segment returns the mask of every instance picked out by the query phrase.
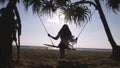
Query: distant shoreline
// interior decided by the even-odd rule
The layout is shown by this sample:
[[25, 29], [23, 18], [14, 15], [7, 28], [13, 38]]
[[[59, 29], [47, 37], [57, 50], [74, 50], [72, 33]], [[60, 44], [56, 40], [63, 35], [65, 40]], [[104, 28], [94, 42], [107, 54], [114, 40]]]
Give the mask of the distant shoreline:
[[[45, 46], [31, 46], [23, 45], [19, 48], [25, 49], [23, 48], [32, 49], [43, 49], [54, 50], [58, 50], [58, 48], [56, 48]], [[100, 48], [74, 48], [78, 51], [105, 51], [112, 52], [112, 49], [108, 49]], [[16, 47], [15, 44], [14, 47]]]

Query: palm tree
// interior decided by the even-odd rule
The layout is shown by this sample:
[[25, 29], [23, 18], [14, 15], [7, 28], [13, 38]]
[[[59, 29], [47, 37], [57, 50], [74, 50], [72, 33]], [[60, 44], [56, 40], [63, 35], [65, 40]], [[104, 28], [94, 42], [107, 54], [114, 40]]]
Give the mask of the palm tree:
[[[94, 2], [85, 0], [83, 1], [76, 2], [76, 4], [81, 4], [82, 3], [83, 4], [88, 3], [93, 5], [98, 11], [103, 25], [106, 33], [109, 41], [112, 47], [112, 53], [111, 58], [113, 58], [115, 60], [120, 60], [120, 46], [118, 46], [116, 42], [114, 40], [112, 36], [112, 34], [109, 28], [108, 23], [105, 16], [100, 3], [99, 0], [94, 0]], [[120, 1], [118, 0], [108, 0], [107, 5], [111, 8], [112, 8], [114, 12], [119, 11], [120, 6], [118, 5], [120, 5]]]
[[[107, 4], [108, 8], [113, 10], [114, 13], [115, 11], [115, 13], [120, 11], [120, 0], [107, 0]], [[113, 49], [111, 57], [116, 60], [120, 60], [120, 46], [118, 46], [117, 45], [114, 41], [113, 39], [113, 43], [117, 46], [113, 47], [112, 46]]]
[[[0, 68], [13, 68], [12, 61], [12, 42], [15, 41], [17, 45], [18, 47], [18, 51], [19, 50], [19, 46], [20, 42], [18, 42], [18, 44], [17, 44], [17, 39], [16, 35], [17, 36], [16, 34], [18, 30], [18, 36], [22, 35], [21, 34], [21, 23], [19, 13], [16, 6], [17, 1], [20, 1], [18, 0], [9, 0], [9, 1], [6, 7], [7, 8], [4, 8], [0, 9], [0, 15], [1, 13], [0, 21], [1, 25], [0, 26], [0, 34], [1, 32], [0, 39], [0, 45], [1, 43], [0, 50]], [[5, 1], [8, 1], [8, 0], [3, 1], [5, 0], [0, 0], [0, 3], [5, 3]], [[19, 61], [19, 53], [18, 56], [17, 60]], [[14, 19], [14, 15], [16, 15], [16, 19]], [[18, 39], [19, 40], [20, 40], [19, 36]]]
[[[120, 46], [118, 46], [116, 42], [115, 42], [113, 38], [110, 30], [106, 19], [100, 4], [99, 0], [95, 0], [99, 14], [101, 19], [106, 33], [109, 41], [112, 47], [112, 53], [111, 58], [113, 58], [115, 60], [120, 60]], [[108, 3], [110, 7], [110, 0]], [[116, 8], [113, 8], [114, 12]], [[113, 3], [113, 5], [114, 5], [114, 4]], [[111, 6], [112, 8], [112, 5]]]
[[[66, 15], [65, 17], [66, 21], [71, 21], [75, 23], [76, 24], [81, 24], [81, 22], [84, 22], [89, 20], [90, 16], [91, 13], [89, 8], [84, 4], [89, 4], [94, 6], [98, 11], [99, 14], [102, 21], [102, 23], [104, 27], [106, 33], [109, 41], [111, 45], [113, 50], [112, 53], [112, 58], [115, 59], [120, 60], [120, 48], [116, 43], [113, 38], [111, 32], [109, 28], [108, 23], [106, 19], [100, 3], [99, 0], [90, 1], [88, 0], [81, 0], [74, 2], [73, 2], [70, 0], [22, 0], [24, 4], [24, 5], [26, 8], [27, 10], [31, 5], [34, 13], [39, 13], [43, 14], [46, 13], [44, 14], [48, 13], [50, 14], [56, 11], [56, 10], [60, 10]], [[114, 13], [115, 12], [120, 10], [120, 0], [107, 0], [105, 1], [108, 7], [112, 9], [113, 9]]]

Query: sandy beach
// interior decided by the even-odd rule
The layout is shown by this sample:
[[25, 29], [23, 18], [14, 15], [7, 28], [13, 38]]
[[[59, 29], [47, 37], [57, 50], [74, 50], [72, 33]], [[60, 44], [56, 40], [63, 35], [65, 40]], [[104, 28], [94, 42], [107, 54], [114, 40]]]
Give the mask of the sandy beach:
[[[66, 58], [64, 59], [59, 59], [59, 52], [58, 50], [54, 50], [38, 49], [32, 49], [22, 48], [21, 51], [21, 55], [20, 62], [19, 64], [15, 64], [15, 68], [120, 68], [120, 62], [116, 61], [113, 60], [109, 58], [111, 54], [111, 52], [107, 51], [80, 51], [66, 50]], [[16, 49], [12, 50], [14, 51], [14, 60], [16, 57]]]

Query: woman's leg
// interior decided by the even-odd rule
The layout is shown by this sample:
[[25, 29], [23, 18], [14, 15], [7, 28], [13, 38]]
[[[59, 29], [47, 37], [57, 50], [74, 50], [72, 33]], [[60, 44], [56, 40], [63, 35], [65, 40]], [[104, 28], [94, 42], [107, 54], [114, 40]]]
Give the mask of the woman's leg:
[[65, 56], [65, 49], [61, 48], [60, 49], [60, 57], [62, 60]]

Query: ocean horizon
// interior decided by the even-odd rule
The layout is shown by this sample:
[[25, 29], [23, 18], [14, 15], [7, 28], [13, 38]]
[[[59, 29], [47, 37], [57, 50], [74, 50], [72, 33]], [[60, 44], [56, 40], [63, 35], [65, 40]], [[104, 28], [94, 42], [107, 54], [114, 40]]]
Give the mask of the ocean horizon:
[[[31, 45], [21, 45], [20, 48], [24, 49], [22, 48], [33, 49], [40, 49], [53, 50], [58, 50], [58, 48], [51, 47], [47, 46], [43, 46]], [[105, 51], [112, 52], [112, 49], [102, 48], [74, 48], [78, 51]], [[14, 47], [16, 47], [15, 44]]]

